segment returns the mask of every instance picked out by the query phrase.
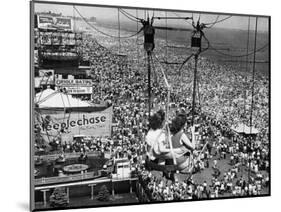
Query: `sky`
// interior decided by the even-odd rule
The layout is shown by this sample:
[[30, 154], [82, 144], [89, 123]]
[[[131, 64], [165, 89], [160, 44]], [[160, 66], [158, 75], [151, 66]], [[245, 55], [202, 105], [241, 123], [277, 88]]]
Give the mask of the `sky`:
[[[117, 23], [118, 18], [118, 9], [116, 8], [95, 7], [91, 6], [75, 6], [78, 11], [85, 17], [88, 18], [93, 16], [97, 18], [97, 20], [108, 21]], [[61, 13], [65, 16], [74, 16], [79, 17], [79, 15], [74, 9], [72, 5], [47, 4], [43, 3], [35, 3], [35, 12], [46, 12], [51, 11], [57, 13]], [[220, 28], [233, 29], [248, 30], [248, 16], [233, 15], [232, 17], [213, 26], [213, 28]], [[229, 15], [206, 14], [199, 14], [195, 12], [193, 14], [189, 12], [168, 12], [167, 11], [167, 16], [178, 17], [190, 17], [193, 15], [194, 20], [198, 20], [199, 16], [201, 23], [210, 23], [214, 22], [218, 18], [220, 20], [227, 17]], [[258, 19], [258, 31], [268, 31], [268, 18], [260, 17]], [[179, 26], [188, 28], [192, 27], [184, 20], [168, 20], [167, 23], [168, 26]], [[143, 18], [145, 11], [140, 9], [124, 9], [128, 12], [133, 15], [138, 17]], [[154, 12], [154, 16], [166, 16], [166, 11], [153, 11], [151, 10], [146, 12], [151, 17]], [[120, 23], [125, 24], [131, 22], [133, 22], [120, 13]], [[250, 17], [250, 29], [253, 30], [255, 29], [255, 17]], [[155, 20], [155, 24], [160, 25], [166, 25], [166, 20]]]

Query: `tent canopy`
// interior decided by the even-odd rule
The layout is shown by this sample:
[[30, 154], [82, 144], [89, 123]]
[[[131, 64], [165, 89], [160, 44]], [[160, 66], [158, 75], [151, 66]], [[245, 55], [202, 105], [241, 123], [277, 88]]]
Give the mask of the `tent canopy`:
[[257, 134], [259, 133], [258, 129], [257, 129], [253, 127], [252, 128], [252, 129], [246, 125], [242, 123], [239, 123], [238, 126], [232, 126], [231, 129], [238, 133], [251, 134]]
[[88, 107], [93, 106], [92, 104], [81, 100], [78, 98], [73, 98], [71, 95], [63, 93], [59, 91], [56, 91], [52, 89], [49, 88], [45, 90], [36, 94], [35, 99], [35, 103], [39, 105], [37, 106], [40, 108], [49, 108], [53, 107], [60, 108], [82, 107]]

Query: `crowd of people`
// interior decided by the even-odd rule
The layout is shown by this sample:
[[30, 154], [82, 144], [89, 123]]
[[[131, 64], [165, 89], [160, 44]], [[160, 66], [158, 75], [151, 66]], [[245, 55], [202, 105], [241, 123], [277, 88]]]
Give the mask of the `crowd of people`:
[[222, 197], [239, 196], [253, 196], [262, 194], [262, 190], [269, 187], [269, 178], [261, 176], [260, 175], [255, 178], [251, 177], [249, 182], [241, 177], [237, 177], [237, 169], [231, 169], [224, 173], [220, 179], [214, 176], [209, 184], [205, 181], [201, 183], [197, 183], [191, 178], [181, 181], [167, 181], [166, 178], [154, 176], [152, 172], [145, 170], [140, 171], [139, 180], [142, 185], [145, 189], [145, 191], [151, 201], [169, 201], [178, 200], [205, 199]]
[[[256, 195], [261, 194], [262, 190], [268, 186], [269, 182], [268, 174], [269, 166], [269, 97], [268, 88], [269, 84], [268, 77], [260, 73], [256, 75], [255, 85], [254, 108], [251, 107], [251, 92], [250, 73], [238, 70], [233, 66], [217, 64], [203, 57], [199, 57], [198, 66], [198, 86], [195, 123], [198, 124], [198, 149], [207, 143], [206, 149], [194, 165], [194, 173], [198, 173], [211, 166], [215, 176], [211, 181], [198, 183], [194, 177], [180, 182], [176, 180], [171, 182], [162, 178], [158, 179], [152, 172], [145, 169], [139, 171], [140, 180], [153, 200], [174, 200], [204, 198], [212, 198], [231, 195], [235, 196]], [[91, 75], [94, 85], [95, 92], [92, 99], [96, 103], [106, 102], [113, 105], [113, 121], [116, 125], [110, 138], [91, 138], [62, 144], [58, 142], [58, 148], [63, 148], [64, 152], [110, 151], [117, 157], [127, 156], [135, 163], [143, 161], [147, 149], [146, 136], [150, 129], [148, 108], [147, 73], [146, 61], [142, 50], [140, 50], [139, 40], [132, 38], [122, 41], [122, 49], [118, 48], [118, 41], [96, 34], [84, 36], [80, 51], [85, 60], [89, 60], [91, 64]], [[152, 107], [154, 112], [166, 106], [167, 90], [164, 85], [163, 78], [159, 69], [164, 67], [168, 80], [172, 86], [171, 101], [174, 105], [169, 116], [169, 122], [181, 111], [188, 115], [191, 110], [193, 70], [193, 59], [187, 63], [180, 74], [178, 64], [162, 65], [161, 60], [182, 61], [187, 57], [182, 53], [177, 54], [167, 53], [162, 48], [155, 48], [155, 53], [160, 60], [152, 63]], [[259, 130], [258, 135], [254, 136], [239, 135], [230, 128], [244, 122], [249, 127], [251, 110], [253, 118], [253, 126]], [[228, 159], [230, 168], [227, 172], [217, 165], [218, 161]], [[241, 178], [240, 171], [247, 169], [251, 177]], [[156, 39], [156, 47], [164, 44], [164, 40]], [[102, 46], [98, 41], [102, 40]]]

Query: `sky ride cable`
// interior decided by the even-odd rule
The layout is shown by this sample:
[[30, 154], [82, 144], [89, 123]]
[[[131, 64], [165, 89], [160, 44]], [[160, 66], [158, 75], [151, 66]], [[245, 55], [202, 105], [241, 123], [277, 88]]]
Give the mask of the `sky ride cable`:
[[[211, 25], [211, 26], [205, 28], [211, 28], [217, 23], [218, 19], [220, 16], [221, 15], [217, 15], [216, 19]], [[205, 23], [204, 25], [206, 25]]]
[[200, 87], [199, 89], [200, 85], [200, 77], [199, 73], [200, 73], [198, 70], [197, 81], [197, 89], [198, 103], [200, 110], [201, 108], [201, 102], [200, 91]]
[[[118, 54], [120, 54], [121, 45], [120, 28], [120, 8], [117, 8], [117, 13], [118, 29]], [[122, 125], [122, 142], [121, 147], [122, 145], [122, 150], [123, 152], [122, 153], [124, 158], [124, 134], [125, 120], [120, 120], [123, 122]], [[123, 72], [123, 70], [121, 70], [120, 61], [120, 57], [118, 57], [117, 67], [117, 71], [119, 75], [122, 71], [122, 80], [124, 79]], [[124, 176], [124, 169], [122, 169], [122, 172]]]
[[[39, 114], [41, 118], [43, 124], [45, 125], [45, 120], [40, 112], [39, 113]], [[47, 138], [50, 144], [50, 141], [51, 143], [50, 136], [47, 130], [46, 131]], [[40, 134], [42, 134], [41, 132]]]
[[118, 15], [117, 13], [118, 25], [118, 46], [119, 44], [118, 49], [118, 54], [120, 54], [121, 44], [120, 28], [120, 10], [121, 9], [117, 8], [117, 11]]
[[162, 67], [161, 63], [155, 53], [151, 54], [154, 56], [156, 60], [159, 64], [161, 72], [163, 76], [165, 84], [168, 89], [172, 89], [171, 88], [170, 84], [169, 84], [165, 73]]
[[151, 59], [151, 64], [152, 70], [154, 77], [154, 85], [156, 83], [157, 85], [158, 82], [158, 78], [157, 80], [158, 77], [157, 76], [155, 64], [152, 56]]
[[126, 16], [130, 16], [134, 21], [139, 21], [139, 22], [143, 19], [139, 18], [137, 17], [139, 16], [134, 16], [128, 12], [121, 8], [120, 9], [120, 13], [121, 11], [124, 15], [124, 13], [128, 15]]
[[[54, 92], [48, 95], [42, 99], [39, 100], [41, 101], [36, 101], [35, 104], [39, 104], [43, 102], [49, 98], [53, 96], [58, 93], [58, 91], [54, 91]], [[42, 96], [43, 90], [42, 92], [41, 90], [42, 93], [39, 95]]]
[[171, 92], [171, 88], [170, 84], [169, 84], [164, 70], [161, 63], [158, 59], [155, 53], [153, 52], [152, 51], [151, 56], [154, 56], [157, 61], [158, 61], [160, 69], [162, 73], [164, 80], [165, 83], [168, 91], [166, 107], [165, 119], [165, 123], [164, 128], [166, 128], [167, 135], [166, 136], [166, 140], [168, 136], [168, 140], [172, 156], [173, 160], [173, 164], [176, 165], [177, 165], [176, 159], [175, 157], [174, 150], [172, 145], [171, 136], [170, 130], [168, 122], [169, 116], [170, 98]]
[[61, 97], [63, 105], [64, 110], [63, 121], [64, 122], [65, 122], [66, 112], [66, 108], [63, 98], [61, 90], [59, 93]]
[[[42, 87], [41, 92], [39, 97], [36, 103], [38, 103], [40, 100], [42, 96], [44, 90], [43, 89], [43, 85]], [[41, 88], [42, 83], [46, 73], [44, 73], [44, 74], [41, 80], [40, 79], [39, 88]], [[47, 79], [46, 84], [47, 84], [51, 76], [50, 74]]]
[[130, 20], [134, 22], [138, 22], [136, 23], [140, 22], [134, 19], [129, 16], [124, 12], [123, 11], [121, 8], [119, 8], [120, 12], [126, 17]]
[[[119, 38], [119, 37], [120, 36], [117, 36], [111, 35], [100, 30], [92, 24], [88, 22], [84, 16], [80, 13], [78, 9], [74, 6], [74, 8], [79, 15], [87, 25], [88, 25], [93, 29], [99, 33], [112, 38]], [[134, 34], [128, 36], [124, 36], [120, 37], [122, 39], [125, 39], [133, 37], [139, 34], [142, 30], [142, 29], [140, 30]]]
[[[192, 26], [192, 22], [191, 24], [188, 20], [185, 19], [181, 19], [186, 22]], [[184, 18], [175, 12], [174, 13], [175, 15], [180, 18]], [[193, 20], [193, 14], [192, 12], [192, 16], [191, 20]]]
[[214, 26], [216, 24], [224, 21], [232, 17], [232, 15], [231, 15], [227, 16], [227, 17], [220, 20], [216, 20], [215, 22], [208, 23], [204, 23], [204, 25], [211, 25], [211, 27], [207, 27], [205, 28], [210, 28]]
[[210, 44], [210, 50], [213, 50], [219, 54], [230, 57], [246, 57], [254, 54], [261, 51], [267, 47], [268, 47], [269, 44], [268, 43], [255, 50], [247, 54], [239, 55], [233, 55], [225, 53], [220, 51], [215, 48]]
[[[139, 66], [139, 49], [137, 45], [137, 63]], [[139, 31], [139, 22], [136, 23], [137, 31]], [[136, 16], [138, 19], [138, 9], [136, 9]], [[136, 40], [136, 44], [138, 44], [138, 38], [139, 38], [137, 35]]]
[[192, 54], [190, 55], [182, 62], [180, 67], [179, 67], [178, 71], [181, 77], [182, 77], [182, 75], [181, 71], [184, 66], [194, 55], [195, 54]]
[[[168, 44], [168, 32], [169, 31], [165, 30], [165, 41], [166, 47]], [[167, 63], [168, 53], [168, 48], [165, 48], [165, 60]], [[166, 27], [167, 29], [167, 20], [168, 22], [167, 17], [167, 11], [165, 11], [165, 18], [166, 16], [165, 21]], [[165, 69], [167, 72], [168, 67], [166, 63]]]
[[250, 133], [252, 133], [252, 129], [253, 125], [252, 120], [253, 122], [252, 118], [253, 114], [254, 100], [254, 94], [255, 78], [255, 72], [256, 56], [256, 52], [257, 36], [257, 31], [258, 21], [258, 17], [256, 17], [255, 29], [254, 48], [253, 63], [252, 80], [252, 98], [251, 102], [250, 119]]
[[[247, 53], [246, 60], [246, 67], [245, 65], [246, 70], [245, 70], [247, 74], [248, 71], [249, 60], [248, 56], [249, 52], [249, 48], [250, 32], [250, 24], [251, 20], [249, 15], [248, 20], [248, 25], [247, 40], [247, 46], [246, 55]], [[244, 118], [243, 124], [244, 122], [243, 127], [244, 127], [246, 123], [245, 124], [246, 116], [246, 101], [247, 89], [245, 85], [247, 84], [247, 75], [246, 76], [246, 82], [244, 84], [244, 115], [243, 120]], [[243, 130], [244, 132], [244, 129]]]

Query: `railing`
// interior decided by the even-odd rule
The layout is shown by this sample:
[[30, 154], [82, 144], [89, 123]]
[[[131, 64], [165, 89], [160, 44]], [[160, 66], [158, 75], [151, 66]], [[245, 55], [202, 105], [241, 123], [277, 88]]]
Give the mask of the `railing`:
[[57, 177], [45, 178], [37, 179], [34, 186], [40, 189], [45, 186], [46, 187], [55, 187], [61, 184], [62, 186], [66, 186], [62, 184], [73, 183], [75, 183], [73, 185], [78, 182], [79, 182], [79, 185], [83, 184], [96, 183], [112, 182], [129, 181], [138, 181], [138, 178], [125, 178], [113, 179], [109, 177], [106, 177], [94, 176], [90, 173], [86, 173], [88, 174], [81, 174], [73, 176], [61, 177]]
[[[62, 176], [50, 177], [46, 178], [44, 177], [39, 179], [35, 179], [35, 186], [45, 185], [52, 184], [63, 183], [76, 181], [80, 181], [94, 179], [102, 176], [101, 171], [97, 171], [99, 172], [88, 172], [81, 174], [75, 174], [66, 176]], [[135, 177], [121, 178], [123, 177], [121, 177], [115, 177], [110, 180], [115, 181], [127, 181], [132, 180], [130, 181], [137, 180], [139, 179]]]
[[151, 202], [151, 200], [147, 194], [141, 183], [138, 181], [136, 184], [136, 192], [138, 199], [141, 203], [144, 203]]
[[[47, 160], [55, 160], [62, 154], [56, 153], [54, 154], [42, 155], [38, 156], [40, 155], [35, 155], [34, 158], [36, 160], [40, 158], [40, 159]], [[73, 152], [75, 153], [64, 153], [64, 155], [66, 159], [71, 158], [76, 158], [80, 157], [81, 153], [77, 152]], [[93, 152], [87, 152], [87, 156], [100, 156], [101, 154], [101, 152], [95, 151]]]
[[91, 179], [101, 176], [101, 173], [99, 172], [89, 172], [81, 174], [77, 174], [66, 176], [62, 176], [50, 177], [46, 178], [44, 177], [39, 179], [35, 179], [35, 186], [39, 185], [43, 185], [55, 183], [62, 183], [75, 181]]

